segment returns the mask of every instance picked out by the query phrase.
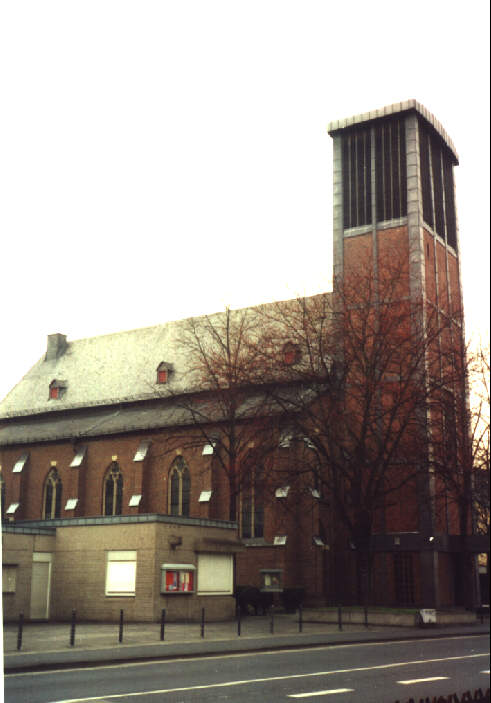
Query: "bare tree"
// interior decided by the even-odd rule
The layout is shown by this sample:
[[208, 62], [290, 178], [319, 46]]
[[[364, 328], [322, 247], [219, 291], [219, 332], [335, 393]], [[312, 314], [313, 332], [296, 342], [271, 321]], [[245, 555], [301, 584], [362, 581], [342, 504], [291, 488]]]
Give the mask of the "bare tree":
[[[227, 308], [224, 312], [183, 321], [180, 327], [177, 342], [187, 366], [181, 376], [182, 390], [173, 390], [171, 385], [165, 392], [172, 397], [173, 406], [182, 412], [187, 419], [176, 431], [175, 443], [189, 447], [206, 444], [213, 449], [214, 467], [225, 477], [228, 488], [228, 519], [238, 520], [238, 497], [243, 489], [249, 487], [253, 472], [257, 482], [260, 468], [272, 449], [270, 426], [272, 418], [270, 397], [261, 388], [264, 376], [261, 371], [264, 357], [258, 349], [258, 319], [253, 309], [232, 310]], [[167, 442], [172, 447], [172, 437]]]
[[462, 346], [460, 355], [452, 358], [454, 377], [433, 401], [431, 410], [434, 416], [432, 443], [433, 449], [433, 468], [436, 482], [435, 499], [448, 524], [448, 515], [453, 511], [457, 512], [460, 538], [457, 572], [457, 598], [464, 605], [471, 607], [476, 606], [477, 598], [475, 563], [475, 547], [470, 541], [472, 535], [489, 533], [489, 352], [481, 346], [476, 348]]
[[490, 502], [489, 498], [490, 480], [490, 360], [489, 347], [481, 346], [472, 354], [469, 371], [469, 382], [471, 394], [470, 417], [469, 423], [471, 435], [472, 459], [474, 487], [473, 494], [473, 503], [475, 510], [475, 526], [478, 533], [489, 535], [490, 527]]
[[429, 511], [429, 404], [446, 384], [442, 374], [433, 373], [431, 366], [435, 351], [451, 321], [438, 316], [420, 300], [412, 301], [408, 295], [409, 279], [407, 259], [394, 253], [375, 276], [371, 263], [345, 271], [342, 280], [336, 281], [333, 293], [281, 303], [263, 308], [263, 341], [260, 348], [270, 355], [270, 365], [281, 370], [282, 383], [273, 387], [275, 401], [283, 407], [285, 424], [290, 423], [297, 437], [307, 438], [310, 451], [285, 470], [294, 472], [293, 481], [302, 474], [319, 486], [331, 518], [332, 530], [341, 523], [345, 538], [356, 552], [357, 601], [367, 603], [370, 595], [371, 539], [375, 529], [383, 531], [401, 504]]

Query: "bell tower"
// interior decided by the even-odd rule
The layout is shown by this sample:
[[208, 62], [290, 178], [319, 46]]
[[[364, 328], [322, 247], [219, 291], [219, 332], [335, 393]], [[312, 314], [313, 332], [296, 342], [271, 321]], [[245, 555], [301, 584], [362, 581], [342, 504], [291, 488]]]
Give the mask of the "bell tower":
[[[458, 164], [458, 157], [453, 144], [442, 126], [428, 110], [414, 99], [348, 118], [331, 122], [327, 129], [333, 140], [333, 165], [334, 187], [333, 212], [334, 275], [342, 275], [345, 264], [357, 264], [360, 250], [368, 245], [377, 254], [383, 249], [385, 241], [394, 241], [394, 236], [407, 247], [411, 260], [411, 296], [421, 296], [448, 311], [462, 311], [462, 302], [459, 269], [458, 236], [453, 173], [453, 167]], [[373, 256], [374, 266], [378, 257]]]
[[[404, 273], [398, 283], [400, 298], [418, 306], [422, 329], [429, 315], [447, 323], [448, 334], [454, 347], [452, 359], [463, 353], [462, 292], [460, 278], [459, 249], [453, 169], [459, 163], [454, 145], [442, 126], [428, 110], [414, 99], [366, 113], [331, 122], [328, 131], [333, 140], [333, 240], [334, 282], [346, 280], [350, 271], [362, 270], [377, 281], [396, 256], [404, 261]], [[391, 534], [400, 533], [401, 537], [381, 537], [376, 548], [385, 552], [388, 559], [401, 545], [412, 552], [420, 600], [429, 607], [441, 605], [439, 578], [456, 577], [451, 562], [448, 534], [459, 534], [458, 521], [448, 511], [443, 519], [435, 513], [436, 480], [431, 468], [432, 444], [430, 418], [425, 465], [421, 467], [420, 502], [415, 508], [416, 522], [411, 528], [411, 541], [403, 536], [408, 528], [396, 523], [386, 527]], [[422, 378], [426, 378], [445, 363], [441, 349], [449, 340], [441, 338], [435, 344], [437, 352], [424, 360]], [[451, 396], [466, 393], [462, 386]]]

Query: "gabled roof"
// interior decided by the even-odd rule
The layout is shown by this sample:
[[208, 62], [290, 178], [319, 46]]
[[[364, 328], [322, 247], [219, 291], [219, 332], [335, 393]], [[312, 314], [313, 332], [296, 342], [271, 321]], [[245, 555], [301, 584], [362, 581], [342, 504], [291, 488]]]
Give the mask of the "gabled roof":
[[[0, 421], [4, 420], [0, 429], [0, 445], [60, 437], [87, 435], [182, 424], [189, 421], [179, 409], [178, 396], [203, 390], [193, 378], [192, 358], [180, 341], [189, 320], [181, 320], [145, 328], [67, 342], [62, 335], [49, 335], [57, 343], [57, 353], [45, 354], [0, 403]], [[173, 369], [167, 386], [157, 384], [157, 368], [163, 360]], [[63, 379], [64, 388], [60, 398], [49, 398], [49, 387], [52, 381]], [[284, 301], [231, 312], [233, 314], [248, 311], [252, 313], [278, 305], [290, 305], [295, 301]], [[219, 320], [224, 312], [194, 319], [198, 322]], [[168, 400], [157, 409], [153, 400]], [[307, 301], [320, 297], [315, 295]]]
[[[181, 373], [185, 370], [185, 359], [177, 341], [178, 330], [183, 321], [68, 342], [63, 353], [56, 358], [48, 359], [43, 356], [10, 392], [0, 404], [0, 418], [29, 415], [104, 405], [112, 405], [126, 401], [157, 397], [161, 397], [162, 391], [156, 383], [156, 369], [161, 361], [168, 358]], [[66, 387], [60, 400], [49, 400], [49, 385], [55, 379], [64, 379]], [[175, 390], [180, 390], [179, 382], [180, 375], [176, 373]]]

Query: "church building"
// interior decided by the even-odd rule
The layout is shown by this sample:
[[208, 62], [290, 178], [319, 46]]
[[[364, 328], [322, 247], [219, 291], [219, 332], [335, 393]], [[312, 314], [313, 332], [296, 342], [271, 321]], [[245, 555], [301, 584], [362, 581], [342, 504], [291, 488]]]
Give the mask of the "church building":
[[[212, 390], [193, 376], [193, 357], [182, 341], [190, 322], [185, 320], [72, 342], [62, 333], [48, 335], [46, 352], [0, 403], [0, 445], [4, 618], [67, 619], [75, 608], [80, 620], [116, 620], [122, 608], [130, 621], [157, 620], [165, 607], [170, 619], [198, 619], [204, 607], [209, 619], [226, 619], [235, 613], [235, 587], [251, 585], [271, 594], [287, 589], [302, 589], [307, 604], [356, 603], [356, 578], [353, 561], [357, 545], [335, 526], [329, 498], [314, 481], [287, 482], [275, 467], [295, 464], [299, 443], [277, 422], [279, 402], [266, 404], [257, 412], [262, 382], [270, 387], [270, 379], [256, 379], [237, 419], [238, 425], [271, 425], [267, 457], [260, 458], [259, 443], [250, 429], [247, 460], [256, 462], [232, 497], [232, 482], [220, 466], [224, 416], [207, 412]], [[444, 322], [420, 364], [422, 384], [431, 385], [450, 362], [457, 364], [463, 343], [462, 296], [453, 168], [459, 163], [455, 147], [440, 123], [418, 102], [411, 100], [329, 124], [328, 131], [333, 140], [333, 232], [335, 288], [360, 271], [379, 282], [397, 253], [404, 266], [397, 282], [399, 298], [412, 304], [412, 325], [423, 328], [431, 317]], [[475, 555], [487, 549], [473, 532], [471, 516], [464, 526], [447, 495], [440, 497], [439, 480], [433, 469], [436, 443], [445, 444], [428, 420], [416, 493], [399, 492], [399, 505], [384, 508], [384, 520], [375, 520], [369, 542], [373, 558], [371, 603], [390, 606], [445, 607], [464, 605], [463, 550], [475, 570]], [[280, 351], [286, 370], [297, 363], [297, 344], [285, 344]], [[452, 407], [466, 404], [464, 387], [446, 388]], [[442, 420], [445, 432], [460, 419], [452, 409]], [[300, 437], [302, 452], [315, 450], [316, 438]], [[333, 310], [338, 304], [335, 291], [324, 296]], [[209, 316], [220, 323], [227, 313]], [[268, 315], [268, 304], [258, 314]]]

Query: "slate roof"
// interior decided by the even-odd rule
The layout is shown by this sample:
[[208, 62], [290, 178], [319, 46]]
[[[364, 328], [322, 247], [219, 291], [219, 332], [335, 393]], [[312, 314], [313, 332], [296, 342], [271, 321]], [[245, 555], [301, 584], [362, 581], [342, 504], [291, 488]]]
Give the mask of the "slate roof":
[[[130, 431], [144, 431], [193, 423], [192, 410], [188, 400], [183, 404], [179, 399], [204, 389], [194, 385], [190, 358], [180, 343], [180, 336], [188, 320], [181, 320], [151, 327], [67, 342], [59, 356], [45, 354], [0, 403], [0, 446], [105, 435]], [[251, 394], [241, 410], [244, 417], [256, 414], [258, 408], [264, 409], [264, 398], [257, 392]], [[157, 385], [157, 368], [163, 360], [173, 368], [167, 385]], [[49, 385], [55, 379], [62, 380], [66, 387], [61, 397], [55, 400], [49, 398]], [[207, 407], [206, 419], [220, 421], [220, 411]], [[217, 313], [206, 317], [211, 320], [226, 313]]]
[[[184, 426], [194, 424], [202, 418], [205, 423], [224, 421], [224, 416], [219, 407], [211, 402], [206, 403], [206, 408], [198, 399], [194, 403], [192, 397], [177, 396], [179, 397], [162, 399], [152, 402], [145, 402], [79, 409], [57, 413], [47, 413], [40, 415], [21, 416], [7, 420], [0, 426], [0, 446], [25, 444], [66, 439], [74, 440], [127, 432], [146, 432], [163, 428]], [[267, 400], [264, 395], [258, 393], [249, 397], [237, 410], [238, 417], [247, 418], [266, 413], [269, 415], [279, 411], [280, 407]]]
[[[176, 391], [183, 390], [183, 372], [187, 363], [177, 341], [178, 331], [184, 320], [151, 327], [68, 342], [65, 350], [58, 358], [47, 360], [44, 355], [8, 394], [0, 404], [0, 418], [53, 412], [93, 406], [110, 405], [124, 401], [158, 397], [162, 396], [162, 388], [156, 384], [156, 369], [163, 360], [173, 363], [176, 373], [171, 381]], [[49, 400], [49, 385], [53, 379], [65, 379], [66, 388], [60, 400]]]

